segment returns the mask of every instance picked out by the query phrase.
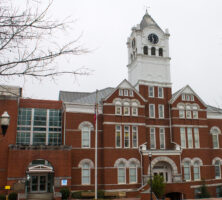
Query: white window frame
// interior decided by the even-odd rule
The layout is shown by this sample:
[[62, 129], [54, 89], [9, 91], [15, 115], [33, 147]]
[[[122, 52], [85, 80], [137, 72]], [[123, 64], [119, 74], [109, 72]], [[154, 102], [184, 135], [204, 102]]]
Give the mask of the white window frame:
[[[193, 173], [194, 181], [198, 181], [201, 180], [200, 175], [200, 163], [197, 161], [195, 161], [193, 167]], [[195, 172], [195, 169], [197, 169], [197, 172]], [[195, 176], [198, 174], [198, 177]]]
[[[129, 166], [129, 182], [130, 184], [134, 184], [137, 183], [137, 165], [135, 163], [130, 163]], [[131, 170], [135, 170], [135, 176], [136, 180], [134, 181], [131, 180]], [[134, 166], [131, 165], [133, 164]]]
[[129, 96], [129, 92], [128, 89], [124, 89], [124, 96]]
[[158, 98], [164, 98], [164, 91], [163, 87], [158, 87]]
[[181, 99], [182, 97], [182, 101], [185, 101], [186, 99], [186, 95], [184, 94], [183, 93]]
[[193, 139], [192, 128], [188, 127], [187, 130], [187, 136], [188, 144], [188, 148], [193, 148]]
[[[187, 181], [191, 181], [191, 171], [190, 162], [187, 161], [185, 162], [183, 167], [184, 167], [184, 180]], [[188, 171], [187, 175], [189, 176], [189, 179], [186, 179], [185, 168], [189, 169], [188, 170]], [[187, 165], [186, 167], [185, 165], [186, 163]]]
[[191, 95], [190, 99], [192, 100], [190, 101], [194, 101], [194, 95]]
[[[220, 160], [216, 160], [214, 164], [215, 170], [215, 179], [220, 179], [221, 177], [221, 167]], [[218, 176], [217, 174], [217, 170], [218, 170], [219, 174]], [[217, 164], [218, 163], [220, 164]], [[218, 169], [217, 169], [217, 168], [218, 168]]]
[[[82, 148], [90, 148], [91, 146], [91, 132], [90, 127], [86, 126], [83, 126], [81, 130], [81, 144]], [[88, 137], [89, 145], [87, 146], [83, 146], [83, 133], [84, 135], [83, 131], [84, 133], [84, 128], [88, 128]]]
[[[125, 163], [119, 163], [119, 165], [117, 167], [117, 180], [118, 184], [126, 184], [126, 167]], [[120, 175], [119, 170], [124, 170], [124, 182], [120, 182], [119, 179], [120, 176], [119, 173]], [[124, 165], [122, 166], [120, 168], [120, 165]]]
[[[213, 133], [212, 136], [213, 147], [214, 149], [218, 149], [219, 147], [219, 137], [217, 136], [220, 136], [216, 133]], [[215, 147], [215, 143], [216, 141], [216, 145]], [[216, 139], [215, 141], [213, 140]]]
[[129, 90], [130, 97], [133, 97], [134, 95], [134, 91], [133, 90]]
[[193, 119], [198, 119], [198, 111], [197, 110], [193, 110]]
[[[115, 115], [122, 115], [122, 106], [120, 105], [115, 105]], [[118, 111], [119, 108], [119, 113]]]
[[[159, 141], [160, 141], [160, 149], [165, 149], [165, 128], [161, 128], [159, 129]], [[161, 147], [162, 145], [161, 144], [163, 144], [163, 147]], [[161, 137], [161, 136], [163, 136]], [[164, 139], [162, 140], [162, 139]], [[163, 137], [163, 138], [162, 137]]]
[[[130, 126], [124, 126], [124, 148], [130, 148]], [[128, 139], [128, 146], [126, 146], [126, 143], [125, 143]], [[126, 138], [126, 133], [128, 133], [128, 138], [126, 141], [127, 136]], [[129, 129], [128, 130], [128, 131], [125, 130]]]
[[149, 94], [148, 93], [149, 97], [154, 98], [155, 97], [155, 93], [154, 86], [149, 86], [149, 92], [148, 90]]
[[[122, 129], [121, 131], [122, 127], [123, 126], [117, 125], [116, 124], [115, 131], [115, 147], [118, 148], [122, 148]], [[120, 134], [119, 138], [120, 136], [120, 144], [121, 145], [117, 146], [117, 135], [119, 131]], [[119, 130], [118, 129], [119, 126]]]
[[[150, 131], [150, 149], [156, 149], [156, 139], [155, 128], [152, 128], [151, 126]], [[153, 142], [152, 139], [152, 135], [153, 137]]]
[[130, 107], [128, 106], [124, 106], [124, 114], [123, 112], [124, 116], [129, 116], [130, 114]]
[[132, 106], [132, 116], [138, 116], [138, 107], [134, 106]]
[[[138, 148], [138, 127], [136, 126], [132, 126], [132, 148]], [[135, 143], [136, 141], [136, 145], [134, 145], [134, 133], [136, 137]]]
[[186, 101], [190, 101], [190, 95], [188, 93], [186, 96]]
[[164, 105], [163, 104], [159, 104], [158, 107], [158, 114], [160, 119], [163, 119], [164, 117]]
[[198, 128], [194, 128], [194, 140], [195, 148], [200, 148], [200, 144], [199, 135], [199, 129]]
[[192, 119], [192, 115], [191, 110], [186, 110], [186, 118], [188, 119]]
[[180, 138], [181, 144], [181, 148], [186, 148], [186, 135], [185, 128], [181, 127], [183, 128], [180, 128]]
[[[149, 104], [149, 117], [151, 118], [155, 118], [155, 104]], [[152, 114], [151, 110], [152, 112], [153, 110], [153, 116]]]
[[[90, 185], [91, 181], [91, 171], [90, 164], [88, 163], [84, 163], [82, 166], [81, 171], [81, 184], [84, 185]], [[83, 183], [83, 176], [84, 172], [82, 171], [87, 170], [89, 172], [89, 176], [87, 176], [88, 178], [88, 182], [87, 183]], [[88, 168], [84, 168], [84, 165], [87, 164], [88, 166]]]
[[123, 89], [119, 89], [119, 96], [123, 96]]

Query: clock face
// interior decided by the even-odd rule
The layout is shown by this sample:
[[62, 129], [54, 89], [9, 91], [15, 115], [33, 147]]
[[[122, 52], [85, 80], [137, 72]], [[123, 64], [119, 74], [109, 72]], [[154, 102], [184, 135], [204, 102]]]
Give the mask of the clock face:
[[158, 36], [156, 34], [152, 33], [148, 35], [148, 40], [153, 44], [157, 44], [159, 40]]

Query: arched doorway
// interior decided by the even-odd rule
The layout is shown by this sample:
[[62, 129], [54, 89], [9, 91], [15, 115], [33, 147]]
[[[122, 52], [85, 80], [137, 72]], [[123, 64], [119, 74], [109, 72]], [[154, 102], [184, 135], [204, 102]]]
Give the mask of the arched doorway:
[[153, 167], [153, 176], [158, 175], [164, 176], [163, 177], [165, 182], [168, 183], [172, 183], [173, 181], [172, 172], [172, 168], [169, 163], [160, 161], [161, 162], [156, 163]]
[[28, 193], [42, 193], [53, 192], [54, 178], [54, 171], [52, 166], [47, 160], [39, 159], [38, 160], [34, 160], [30, 163], [26, 172], [27, 177], [27, 181], [26, 190]]

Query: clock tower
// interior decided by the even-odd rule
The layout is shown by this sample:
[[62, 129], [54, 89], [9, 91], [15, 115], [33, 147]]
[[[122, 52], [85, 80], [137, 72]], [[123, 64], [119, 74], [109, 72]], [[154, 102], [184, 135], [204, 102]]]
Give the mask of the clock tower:
[[170, 68], [169, 45], [169, 36], [168, 29], [164, 32], [147, 12], [146, 12], [140, 24], [132, 28], [131, 34], [127, 41], [128, 53], [128, 79], [131, 84], [137, 87], [142, 84], [143, 85], [160, 85], [164, 87], [171, 87]]

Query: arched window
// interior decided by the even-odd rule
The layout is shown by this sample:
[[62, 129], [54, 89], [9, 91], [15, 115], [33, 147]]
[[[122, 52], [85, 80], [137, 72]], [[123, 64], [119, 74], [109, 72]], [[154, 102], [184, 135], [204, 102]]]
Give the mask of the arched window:
[[218, 147], [219, 149], [219, 134], [221, 134], [221, 132], [219, 128], [215, 126], [210, 129], [210, 133], [212, 134], [212, 138], [213, 148], [217, 149]]
[[199, 161], [195, 161], [193, 166], [194, 180], [200, 180], [200, 165]]
[[143, 50], [144, 55], [148, 55], [148, 48], [149, 47], [145, 46], [144, 45]]
[[151, 49], [151, 55], [156, 55], [156, 49], [157, 48], [153, 47]]
[[84, 163], [82, 167], [82, 184], [85, 185], [89, 185], [90, 183], [90, 167], [89, 163]]
[[82, 126], [82, 147], [85, 148], [90, 148], [90, 128], [88, 126], [84, 126], [83, 128]]
[[124, 102], [124, 115], [128, 116], [129, 114], [130, 116], [130, 106], [129, 102]]
[[163, 56], [163, 49], [161, 48], [159, 48], [159, 56]]
[[178, 106], [179, 110], [179, 118], [183, 119], [184, 117], [185, 119], [185, 110], [183, 105], [180, 105]]
[[215, 178], [217, 179], [221, 178], [221, 171], [220, 160], [216, 160], [214, 165], [215, 167]]
[[94, 167], [93, 162], [89, 159], [84, 159], [82, 160], [81, 160], [78, 166], [80, 169], [81, 167], [81, 181], [82, 185], [89, 185], [90, 183], [91, 177], [90, 179], [91, 175], [91, 168], [93, 168]]
[[118, 164], [118, 184], [125, 184], [126, 182], [126, 167], [124, 163], [122, 162]]
[[187, 160], [184, 164], [184, 180], [189, 181], [191, 180], [190, 173], [190, 162], [188, 161]]
[[135, 163], [130, 163], [129, 168], [129, 183], [137, 183], [137, 167]]
[[191, 106], [190, 105], [186, 105], [186, 117], [187, 119], [191, 119], [192, 118], [191, 111]]

